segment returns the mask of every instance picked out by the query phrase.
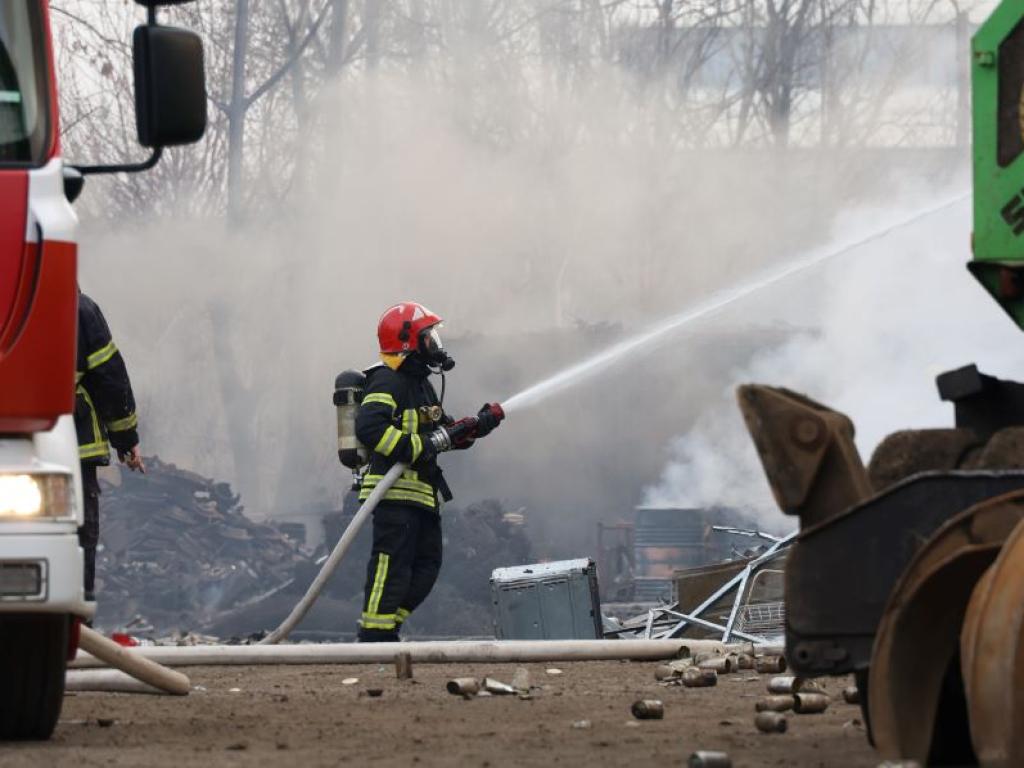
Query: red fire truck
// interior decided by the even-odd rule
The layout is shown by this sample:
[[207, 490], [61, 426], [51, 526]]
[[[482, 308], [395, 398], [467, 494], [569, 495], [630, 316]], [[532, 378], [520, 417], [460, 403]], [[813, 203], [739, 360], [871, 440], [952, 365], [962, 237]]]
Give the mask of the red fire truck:
[[0, 739], [50, 737], [63, 700], [66, 660], [76, 652], [79, 623], [93, 616], [95, 605], [84, 599], [82, 554], [76, 532], [82, 520], [82, 495], [77, 445], [72, 416], [75, 385], [77, 294], [77, 219], [71, 205], [89, 174], [138, 172], [156, 165], [164, 147], [194, 142], [200, 139], [207, 123], [202, 44], [194, 33], [157, 23], [157, 9], [183, 0], [137, 0], [146, 7], [147, 21], [135, 29], [133, 42], [138, 142], [151, 151], [148, 160], [135, 164], [76, 166], [61, 156], [57, 92], [47, 0], [1, 0], [0, 5]]

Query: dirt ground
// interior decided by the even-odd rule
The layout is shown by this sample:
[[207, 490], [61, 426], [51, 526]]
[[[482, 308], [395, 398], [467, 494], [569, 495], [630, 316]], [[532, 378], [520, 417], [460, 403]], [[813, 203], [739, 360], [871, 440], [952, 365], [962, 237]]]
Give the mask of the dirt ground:
[[[454, 676], [488, 676], [510, 682], [516, 665], [416, 665], [413, 681], [399, 681], [392, 666], [199, 667], [187, 669], [195, 691], [187, 698], [91, 693], [68, 694], [54, 738], [48, 743], [0, 745], [1, 766], [303, 766], [518, 766], [683, 765], [695, 749], [728, 751], [735, 766], [874, 766], [879, 763], [866, 741], [858, 707], [845, 704], [839, 694], [846, 680], [825, 681], [833, 700], [826, 714], [790, 716], [787, 734], [761, 734], [753, 727], [754, 701], [764, 693], [768, 677], [745, 672], [721, 677], [717, 688], [663, 687], [654, 680], [655, 662], [595, 662], [526, 665], [534, 688], [528, 701], [509, 695], [466, 700], [447, 694], [444, 682]], [[664, 701], [664, 720], [636, 721], [630, 714], [631, 704], [641, 697]], [[380, 697], [369, 697], [367, 689], [383, 689]], [[561, 675], [547, 674], [550, 666], [563, 670]], [[573, 727], [580, 720], [589, 720], [589, 727]], [[358, 676], [356, 685], [342, 682]]]

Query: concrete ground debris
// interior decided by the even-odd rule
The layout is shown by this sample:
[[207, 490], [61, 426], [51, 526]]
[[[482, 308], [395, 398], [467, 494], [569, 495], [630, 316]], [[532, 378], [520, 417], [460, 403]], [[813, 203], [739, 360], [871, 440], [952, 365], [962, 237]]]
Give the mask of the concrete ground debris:
[[[184, 765], [238, 765], [238, 753], [226, 751], [230, 744], [246, 743], [245, 764], [268, 765], [283, 761], [304, 767], [365, 765], [367, 754], [381, 768], [517, 765], [526, 768], [633, 764], [640, 753], [660, 765], [685, 765], [689, 755], [699, 750], [726, 752], [736, 766], [826, 765], [830, 768], [874, 768], [879, 761], [860, 729], [843, 726], [861, 716], [859, 707], [846, 704], [838, 694], [852, 681], [845, 678], [825, 681], [834, 702], [825, 712], [811, 717], [790, 717], [786, 734], [761, 734], [753, 727], [754, 703], [761, 693], [726, 684], [704, 689], [664, 688], [654, 678], [655, 662], [614, 662], [560, 663], [564, 676], [546, 676], [546, 664], [417, 665], [415, 686], [396, 679], [392, 665], [281, 667], [201, 667], [190, 671], [195, 688], [187, 700], [89, 693], [68, 696], [52, 743], [14, 745], [3, 750], [3, 768], [24, 768], [41, 765], [69, 768], [96, 765], [144, 765], [148, 768], [180, 768]], [[447, 694], [444, 683], [455, 677], [510, 679], [521, 665], [537, 683], [528, 702], [511, 695], [469, 700]], [[664, 719], [637, 721], [629, 712], [637, 699], [658, 699], [664, 703]], [[393, 732], [398, 722], [401, 735], [380, 749], [380, 734]], [[384, 689], [381, 698], [373, 699], [364, 694], [367, 688]], [[96, 726], [97, 717], [114, 720], [110, 729]], [[343, 685], [349, 677], [358, 677], [359, 684]], [[591, 727], [571, 726], [585, 719]]]

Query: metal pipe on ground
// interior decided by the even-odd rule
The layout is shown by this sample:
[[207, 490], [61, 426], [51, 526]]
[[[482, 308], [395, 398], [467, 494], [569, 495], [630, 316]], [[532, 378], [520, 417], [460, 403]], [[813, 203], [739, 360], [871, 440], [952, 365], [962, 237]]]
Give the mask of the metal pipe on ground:
[[[93, 663], [87, 666], [109, 666], [121, 671], [140, 681], [172, 695], [188, 695], [190, 688], [190, 681], [186, 675], [162, 666], [142, 653], [143, 648], [137, 648], [131, 651], [110, 640], [86, 626], [81, 626], [79, 647]], [[68, 666], [72, 668], [78, 666], [72, 661]]]
[[408, 465], [397, 463], [391, 467], [361, 506], [345, 530], [318, 574], [304, 595], [281, 624], [260, 641], [260, 645], [274, 645], [285, 639], [302, 620], [315, 602], [344, 557], [362, 526], [387, 491], [400, 476]]
[[[497, 641], [436, 641], [418, 642], [224, 646], [147, 646], [134, 649], [132, 653], [160, 663], [178, 666], [277, 664], [389, 664], [398, 653], [408, 653], [414, 663], [487, 663], [610, 660], [626, 659], [652, 661], [676, 658], [723, 646], [717, 641], [676, 639], [672, 640], [549, 640]], [[83, 655], [68, 665], [73, 668], [92, 668], [104, 666], [105, 661]]]

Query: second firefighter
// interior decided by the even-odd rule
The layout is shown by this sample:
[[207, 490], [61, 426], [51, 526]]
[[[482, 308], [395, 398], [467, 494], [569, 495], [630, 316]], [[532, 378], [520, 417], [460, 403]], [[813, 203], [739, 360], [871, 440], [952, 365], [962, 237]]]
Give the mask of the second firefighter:
[[87, 600], [95, 600], [95, 569], [99, 532], [99, 505], [100, 487], [97, 474], [98, 467], [109, 464], [111, 444], [116, 449], [119, 459], [132, 470], [145, 473], [145, 465], [139, 448], [138, 425], [134, 396], [125, 363], [113, 339], [107, 323], [98, 305], [88, 296], [79, 292], [78, 333], [75, 402], [74, 416], [79, 445], [84, 499], [84, 522], [78, 533], [84, 556], [84, 591]]

